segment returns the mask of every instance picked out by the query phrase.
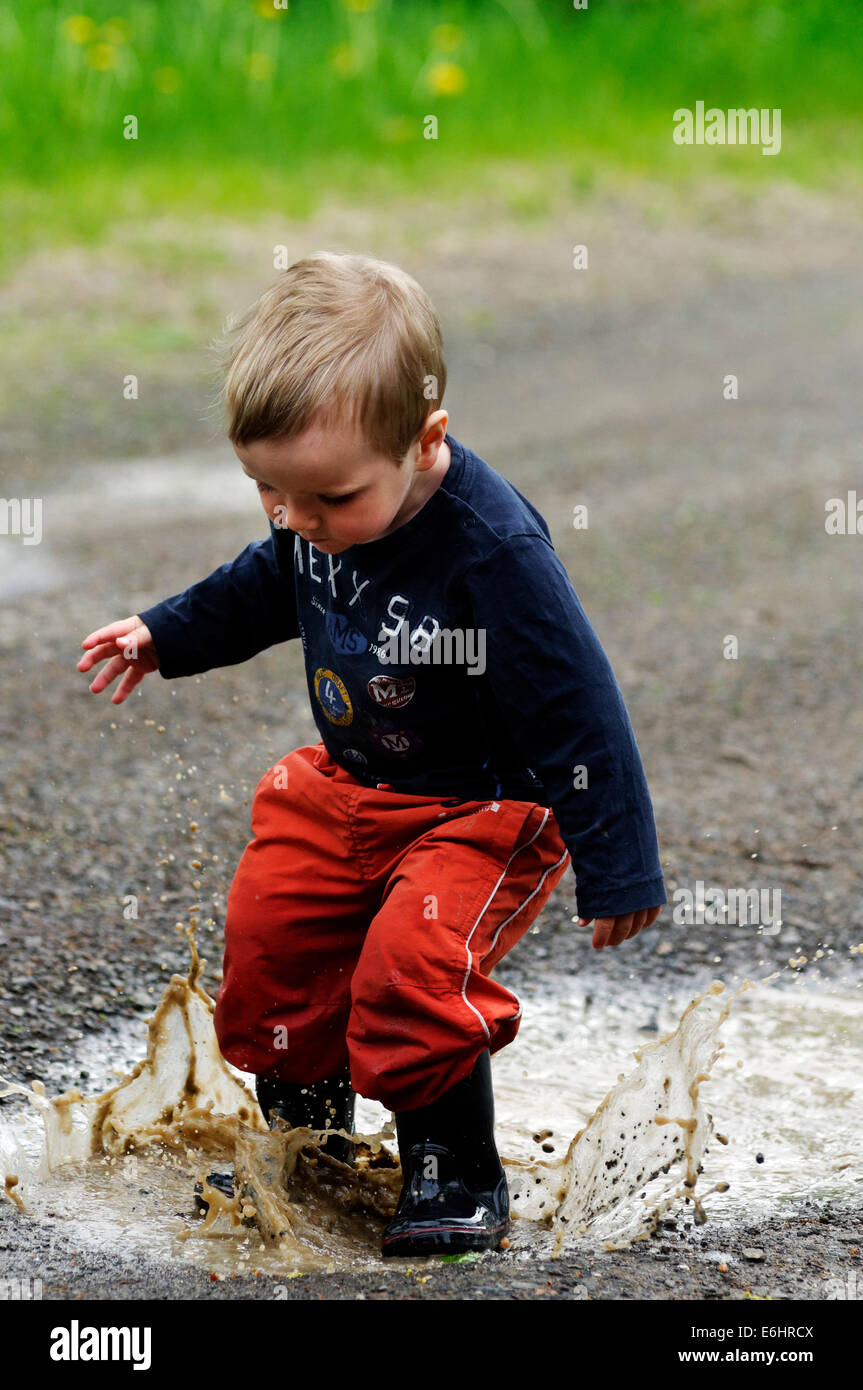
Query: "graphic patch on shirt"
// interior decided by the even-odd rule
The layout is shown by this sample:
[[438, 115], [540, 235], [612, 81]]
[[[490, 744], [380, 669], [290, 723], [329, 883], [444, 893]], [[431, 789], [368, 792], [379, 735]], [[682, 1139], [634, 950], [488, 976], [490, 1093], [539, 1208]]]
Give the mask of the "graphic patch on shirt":
[[331, 642], [339, 654], [357, 654], [366, 651], [368, 647], [368, 640], [359, 630], [352, 626], [344, 616], [333, 612], [328, 612], [326, 618], [326, 629]]
[[372, 741], [385, 752], [402, 756], [416, 751], [421, 746], [422, 741], [418, 734], [411, 730], [399, 730], [388, 732], [373, 731], [370, 735]]
[[352, 722], [354, 711], [345, 685], [336, 673], [325, 668], [317, 668], [314, 679], [315, 694], [328, 720], [336, 725], [347, 725]]
[[368, 690], [374, 701], [379, 705], [394, 709], [400, 708], [407, 704], [414, 695], [416, 688], [416, 682], [413, 677], [399, 678], [383, 675], [376, 675], [368, 683]]

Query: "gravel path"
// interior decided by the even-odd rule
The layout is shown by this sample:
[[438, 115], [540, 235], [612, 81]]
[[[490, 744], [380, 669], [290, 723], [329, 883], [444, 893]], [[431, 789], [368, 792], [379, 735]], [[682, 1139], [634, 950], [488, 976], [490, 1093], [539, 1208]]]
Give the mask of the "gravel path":
[[[425, 280], [448, 327], [451, 431], [522, 489], [540, 509], [619, 677], [645, 759], [669, 889], [705, 884], [782, 888], [782, 931], [758, 937], [750, 927], [682, 929], [663, 919], [620, 951], [597, 954], [572, 926], [572, 878], [554, 893], [538, 937], [526, 937], [497, 971], [517, 989], [566, 972], [592, 971], [610, 998], [645, 971], [654, 981], [759, 976], [822, 950], [821, 977], [859, 981], [863, 915], [859, 853], [863, 815], [860, 538], [824, 534], [824, 503], [859, 481], [858, 385], [863, 365], [863, 285], [853, 237], [826, 237], [823, 258], [803, 257], [797, 223], [754, 210], [750, 242], [723, 224], [701, 227], [680, 259], [680, 238], [660, 229], [651, 235], [653, 273], [636, 283], [645, 243], [625, 239], [634, 214], [624, 206], [594, 213], [631, 293], [604, 267], [598, 285], [557, 295], [538, 269], [560, 237], [560, 225], [538, 234], [519, 255], [519, 229], [500, 229], [496, 242], [428, 243]], [[82, 636], [200, 578], [266, 529], [254, 498], [235, 504], [236, 471], [221, 443], [210, 451], [202, 506], [175, 509], [157, 494], [134, 504], [146, 464], [97, 464], [45, 482], [46, 537], [30, 556], [8, 555], [17, 538], [3, 537], [7, 586], [24, 590], [0, 612], [0, 670], [3, 679], [0, 940], [0, 1072], [24, 1081], [39, 1075], [52, 1089], [88, 1082], [75, 1056], [83, 1038], [150, 1011], [168, 973], [186, 968], [185, 941], [174, 929], [198, 900], [211, 907], [206, 987], [216, 993], [224, 896], [248, 834], [248, 799], [261, 773], [288, 749], [317, 739], [294, 644], [264, 653], [251, 663], [171, 685], [153, 677], [120, 709], [89, 693], [75, 666]], [[524, 1264], [503, 1255], [435, 1269], [427, 1284], [404, 1274], [307, 1276], [288, 1283], [287, 1298], [711, 1298], [822, 1298], [824, 1282], [860, 1265], [861, 1217], [827, 1204], [805, 1205], [738, 1229], [694, 1228], [688, 1215], [627, 1252]], [[203, 1274], [87, 1256], [24, 1220], [5, 1202], [0, 1205], [0, 1270], [7, 1275], [43, 1269], [44, 1297], [274, 1297], [257, 1279], [210, 1282]], [[569, 521], [576, 502], [590, 504], [590, 529], [575, 533]], [[739, 375], [740, 400], [722, 401], [722, 377]], [[493, 287], [510, 236], [507, 294]], [[738, 635], [739, 660], [722, 659], [725, 635]], [[482, 303], [488, 313], [479, 332], [470, 312]], [[123, 917], [129, 894], [137, 899], [137, 918]]]

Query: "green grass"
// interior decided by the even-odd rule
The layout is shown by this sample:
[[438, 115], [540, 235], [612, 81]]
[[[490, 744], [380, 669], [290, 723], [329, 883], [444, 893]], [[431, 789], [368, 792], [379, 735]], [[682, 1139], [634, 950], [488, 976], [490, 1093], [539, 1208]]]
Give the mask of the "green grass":
[[[282, 207], [293, 217], [306, 215], [332, 192], [366, 202], [425, 191], [435, 200], [498, 185], [502, 168], [524, 163], [540, 174], [528, 188], [512, 187], [512, 209], [527, 220], [543, 216], [548, 196], [560, 187], [581, 196], [611, 180], [648, 177], [679, 184], [720, 173], [754, 186], [778, 177], [823, 187], [860, 186], [861, 111], [858, 97], [863, 41], [858, 5], [847, 0], [594, 0], [581, 12], [565, 0], [291, 0], [288, 10], [275, 10], [269, 0], [8, 0], [0, 12], [0, 138], [8, 214], [0, 241], [0, 263], [12, 263], [34, 247], [64, 241], [97, 242], [115, 218], [150, 220], [156, 211], [247, 218]], [[672, 113], [699, 100], [720, 107], [782, 108], [782, 151], [769, 159], [756, 147], [677, 147], [672, 140]], [[131, 115], [138, 121], [138, 140], [123, 139], [124, 120]], [[426, 117], [438, 118], [438, 140], [422, 138]]]

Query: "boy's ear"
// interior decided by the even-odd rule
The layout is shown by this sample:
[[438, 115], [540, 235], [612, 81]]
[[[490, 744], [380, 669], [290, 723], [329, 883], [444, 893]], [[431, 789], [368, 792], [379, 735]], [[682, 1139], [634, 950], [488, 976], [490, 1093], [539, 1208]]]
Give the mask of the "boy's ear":
[[414, 442], [421, 449], [431, 434], [435, 435], [433, 442], [439, 446], [443, 441], [447, 430], [448, 414], [445, 409], [439, 409], [429, 413]]
[[429, 414], [424, 425], [426, 430], [437, 425], [441, 425], [441, 439], [445, 434], [447, 429], [448, 419], [448, 413], [444, 408], [439, 408]]

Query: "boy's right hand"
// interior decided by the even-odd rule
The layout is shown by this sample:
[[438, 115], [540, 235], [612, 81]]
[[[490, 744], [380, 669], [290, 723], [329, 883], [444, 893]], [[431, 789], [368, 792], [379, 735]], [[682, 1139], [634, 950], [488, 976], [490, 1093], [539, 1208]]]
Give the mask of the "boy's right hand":
[[78, 663], [78, 671], [87, 672], [97, 662], [105, 658], [110, 658], [89, 686], [92, 693], [99, 693], [118, 676], [125, 672], [123, 679], [112, 696], [112, 703], [121, 704], [145, 675], [159, 668], [159, 660], [150, 631], [138, 616], [115, 622], [90, 634], [82, 643], [85, 653]]

